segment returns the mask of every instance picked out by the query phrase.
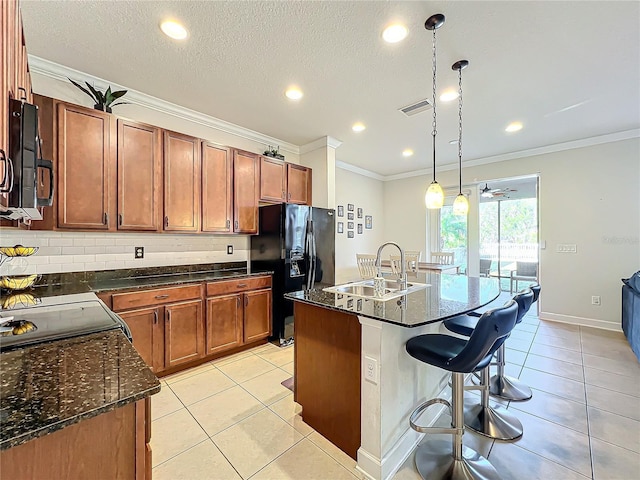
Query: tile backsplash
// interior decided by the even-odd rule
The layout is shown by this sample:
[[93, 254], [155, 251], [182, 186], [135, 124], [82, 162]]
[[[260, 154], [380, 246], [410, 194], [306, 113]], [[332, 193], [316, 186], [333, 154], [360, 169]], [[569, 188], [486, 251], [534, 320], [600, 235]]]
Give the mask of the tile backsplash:
[[[183, 235], [126, 233], [93, 233], [30, 231], [2, 228], [0, 232], [0, 246], [11, 246], [18, 245], [40, 247], [34, 256], [14, 258], [3, 262], [0, 268], [0, 275], [21, 275], [35, 273], [53, 273], [103, 270], [238, 261], [247, 261], [249, 257], [249, 236], [229, 235]], [[134, 259], [134, 247], [144, 247], [144, 259]], [[233, 254], [227, 254], [227, 245], [233, 245]]]

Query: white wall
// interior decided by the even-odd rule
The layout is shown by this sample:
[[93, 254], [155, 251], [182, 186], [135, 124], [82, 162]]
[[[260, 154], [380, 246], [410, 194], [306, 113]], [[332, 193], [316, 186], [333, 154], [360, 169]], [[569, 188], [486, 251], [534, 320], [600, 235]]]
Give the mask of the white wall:
[[[182, 235], [115, 233], [98, 233], [31, 231], [4, 228], [0, 232], [0, 246], [13, 246], [17, 244], [39, 247], [38, 253], [30, 257], [12, 259], [3, 263], [0, 267], [0, 275], [14, 275], [105, 270], [116, 269], [211, 263], [235, 261], [248, 261], [249, 237], [245, 235]], [[143, 259], [134, 259], [134, 247], [145, 247]], [[227, 255], [227, 245], [231, 245], [235, 248], [233, 254]]]
[[[640, 268], [640, 138], [627, 140], [472, 167], [463, 168], [463, 183], [467, 183], [539, 173], [540, 181], [539, 206], [540, 240], [546, 242], [546, 249], [540, 251], [540, 282], [542, 286], [540, 301], [540, 317], [550, 319], [616, 329], [620, 329], [621, 307], [620, 298], [621, 278], [626, 278]], [[423, 196], [431, 176], [423, 176], [386, 182], [384, 186], [385, 211], [384, 238], [392, 236], [403, 245], [424, 242], [426, 217]], [[438, 173], [438, 181], [445, 186], [454, 186], [457, 180], [457, 172], [452, 170]], [[572, 243], [577, 245], [577, 254], [556, 253], [558, 243]], [[601, 306], [591, 306], [591, 295], [601, 295]], [[471, 208], [478, 210], [477, 197], [471, 197]]]
[[[336, 222], [344, 222], [344, 233], [340, 234], [336, 232], [336, 284], [343, 283], [360, 278], [356, 263], [356, 253], [376, 253], [377, 249], [383, 242], [383, 225], [385, 220], [384, 207], [383, 181], [363, 176], [341, 168], [336, 168], [336, 205], [344, 206], [344, 217], [336, 217]], [[354, 204], [354, 238], [347, 238], [347, 204]], [[364, 228], [364, 218], [367, 214], [372, 216], [372, 230]], [[363, 218], [357, 219], [357, 207], [363, 208]], [[357, 223], [363, 223], [363, 234], [357, 234]]]

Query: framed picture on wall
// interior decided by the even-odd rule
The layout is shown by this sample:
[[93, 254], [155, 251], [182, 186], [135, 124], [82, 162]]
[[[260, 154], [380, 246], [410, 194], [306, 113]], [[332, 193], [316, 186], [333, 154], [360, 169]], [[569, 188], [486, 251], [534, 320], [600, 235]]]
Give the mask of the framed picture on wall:
[[354, 204], [348, 204], [347, 208], [349, 212], [350, 211], [354, 211]]
[[354, 238], [354, 234], [353, 230], [350, 230], [346, 233], [348, 234], [348, 238]]
[[353, 230], [354, 228], [354, 222], [348, 222], [347, 228], [350, 230]]
[[337, 216], [339, 217], [343, 217], [344, 215], [344, 206], [340, 205], [338, 205], [337, 208]]
[[372, 216], [368, 215], [369, 216], [365, 216], [365, 228], [368, 229], [372, 229]]
[[343, 222], [337, 222], [337, 233], [343, 233], [344, 229], [344, 225]]
[[354, 214], [353, 212], [350, 212], [347, 214], [348, 220], [354, 220]]
[[363, 210], [362, 208], [358, 208], [357, 211], [357, 218], [363, 218]]
[[363, 232], [363, 225], [362, 223], [358, 223], [357, 226], [357, 232], [358, 234], [362, 234]]

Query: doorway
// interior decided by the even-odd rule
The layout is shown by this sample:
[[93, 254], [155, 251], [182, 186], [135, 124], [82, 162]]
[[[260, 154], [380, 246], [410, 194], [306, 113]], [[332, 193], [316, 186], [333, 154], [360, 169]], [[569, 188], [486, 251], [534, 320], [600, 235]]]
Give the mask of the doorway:
[[[513, 286], [511, 276], [518, 276], [518, 271], [535, 271], [535, 275], [527, 275], [537, 278], [539, 258], [538, 243], [539, 236], [538, 207], [538, 176], [521, 178], [487, 181], [479, 186], [479, 255], [481, 266], [481, 274], [495, 277], [500, 279], [501, 290], [510, 292]], [[524, 282], [516, 284], [518, 289], [536, 281]]]

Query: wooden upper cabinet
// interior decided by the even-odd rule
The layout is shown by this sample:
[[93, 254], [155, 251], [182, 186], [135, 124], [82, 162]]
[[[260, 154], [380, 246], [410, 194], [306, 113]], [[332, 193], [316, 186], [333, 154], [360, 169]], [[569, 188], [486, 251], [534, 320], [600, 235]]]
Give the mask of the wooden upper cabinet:
[[168, 131], [164, 131], [164, 231], [199, 231], [200, 207], [200, 141], [196, 138]]
[[288, 190], [287, 199], [287, 203], [303, 204], [308, 205], [312, 205], [312, 186], [311, 182], [312, 178], [312, 169], [298, 165], [286, 163], [287, 175], [287, 186]]
[[232, 232], [231, 220], [233, 211], [232, 204], [233, 200], [232, 187], [232, 156], [229, 148], [203, 142], [202, 149], [202, 232]]
[[281, 160], [265, 157], [260, 157], [260, 200], [268, 202], [286, 202], [286, 169], [285, 162]]
[[117, 226], [118, 230], [136, 230], [155, 231], [159, 230], [160, 214], [160, 187], [162, 179], [161, 168], [162, 151], [160, 130], [158, 128], [125, 120], [118, 119], [118, 141], [117, 160], [118, 182], [118, 219]]
[[251, 153], [233, 149], [234, 161], [234, 232], [241, 233], [256, 233], [258, 228], [258, 202], [259, 180], [259, 160], [258, 155]]
[[114, 184], [111, 177], [115, 170], [113, 166], [115, 150], [112, 146], [112, 139], [115, 135], [115, 121], [111, 115], [95, 110], [68, 104], [60, 103], [57, 110], [57, 170], [58, 183], [57, 187], [58, 227], [68, 228], [107, 230], [116, 223], [111, 214], [111, 190]]

